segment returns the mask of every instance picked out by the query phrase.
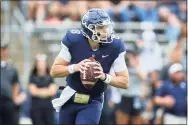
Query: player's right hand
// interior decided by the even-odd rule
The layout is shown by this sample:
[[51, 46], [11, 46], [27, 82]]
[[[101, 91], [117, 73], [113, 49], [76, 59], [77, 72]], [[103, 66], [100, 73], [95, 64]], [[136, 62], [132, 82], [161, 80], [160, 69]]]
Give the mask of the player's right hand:
[[92, 60], [86, 59], [85, 59], [80, 62], [74, 65], [74, 69], [76, 72], [80, 72], [83, 73], [85, 71], [83, 70], [87, 70], [87, 68], [85, 68], [90, 66], [86, 63], [84, 63]]

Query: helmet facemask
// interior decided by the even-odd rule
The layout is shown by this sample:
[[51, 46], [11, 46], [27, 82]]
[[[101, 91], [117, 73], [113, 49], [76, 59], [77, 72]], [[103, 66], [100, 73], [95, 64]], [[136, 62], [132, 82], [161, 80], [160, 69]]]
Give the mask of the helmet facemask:
[[112, 37], [114, 32], [113, 29], [113, 22], [109, 21], [107, 22], [103, 21], [103, 23], [99, 24], [89, 24], [88, 28], [93, 34], [91, 38], [90, 39], [98, 43], [111, 43], [113, 39], [113, 37]]

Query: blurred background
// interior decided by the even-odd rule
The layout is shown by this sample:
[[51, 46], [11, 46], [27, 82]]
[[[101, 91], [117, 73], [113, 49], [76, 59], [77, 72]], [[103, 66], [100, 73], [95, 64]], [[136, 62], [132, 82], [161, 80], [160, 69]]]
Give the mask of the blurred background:
[[[142, 105], [139, 111], [135, 111], [144, 124], [158, 124], [163, 123], [163, 107], [157, 107], [153, 100], [156, 91], [163, 83], [163, 81], [169, 79], [168, 72], [169, 67], [174, 63], [181, 63], [184, 68], [185, 80], [188, 76], [186, 73], [187, 69], [186, 63], [187, 51], [186, 31], [187, 29], [187, 10], [188, 6], [186, 1], [174, 1], [170, 0], [156, 1], [123, 1], [119, 0], [99, 1], [94, 0], [82, 1], [59, 0], [37, 1], [30, 1], [20, 0], [18, 1], [1, 1], [1, 43], [7, 43], [9, 51], [9, 62], [15, 65], [18, 71], [20, 81], [20, 85], [25, 93], [27, 94], [27, 99], [20, 105], [19, 114], [19, 124], [32, 124], [30, 108], [32, 98], [30, 86], [28, 87], [31, 81], [32, 68], [33, 70], [37, 54], [45, 54], [47, 63], [50, 68], [55, 58], [61, 49], [60, 41], [62, 40], [67, 30], [77, 28], [81, 28], [80, 18], [89, 8], [101, 8], [107, 12], [115, 23], [114, 28], [115, 34], [121, 38], [124, 42], [126, 47], [127, 53], [125, 57], [127, 65], [130, 69], [130, 72], [139, 65], [141, 71], [145, 76], [141, 79], [133, 82], [138, 82], [138, 90], [136, 86], [130, 89], [132, 94], [141, 92], [137, 96], [141, 99]], [[126, 95], [126, 92], [112, 87], [107, 88], [105, 99], [103, 112], [100, 123], [115, 124], [120, 119], [122, 119], [120, 114], [118, 114], [119, 108], [118, 108], [121, 103], [121, 97]], [[52, 81], [59, 86], [66, 85], [65, 78], [58, 78]], [[53, 116], [54, 118], [54, 123], [57, 123], [58, 115], [54, 110]], [[55, 95], [51, 94], [55, 97], [59, 95], [60, 91], [58, 90]], [[129, 76], [132, 77], [136, 77], [134, 73]]]

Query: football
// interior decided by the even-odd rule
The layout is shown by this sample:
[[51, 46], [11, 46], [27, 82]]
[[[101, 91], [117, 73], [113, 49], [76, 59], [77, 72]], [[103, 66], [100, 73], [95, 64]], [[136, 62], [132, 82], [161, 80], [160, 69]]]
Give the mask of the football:
[[96, 60], [92, 57], [91, 57], [88, 59], [92, 61], [84, 62], [86, 63], [90, 66], [86, 68], [88, 69], [83, 71], [85, 72], [81, 73], [80, 72], [80, 77], [83, 84], [85, 88], [90, 89], [95, 85], [98, 80], [99, 79], [94, 78], [100, 74], [94, 73], [95, 70], [94, 67], [97, 66], [94, 62], [96, 62]]

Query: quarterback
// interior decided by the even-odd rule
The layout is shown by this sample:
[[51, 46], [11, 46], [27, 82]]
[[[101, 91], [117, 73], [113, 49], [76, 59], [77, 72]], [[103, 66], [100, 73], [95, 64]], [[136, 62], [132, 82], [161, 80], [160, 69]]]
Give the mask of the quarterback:
[[[91, 9], [86, 12], [83, 16], [81, 22], [82, 30], [77, 29], [68, 31], [61, 42], [62, 49], [56, 58], [52, 66], [51, 71], [51, 75], [54, 77], [66, 77], [67, 84], [65, 88], [62, 92], [60, 97], [52, 100], [53, 107], [59, 112], [59, 124], [98, 124], [100, 119], [101, 114], [103, 105], [104, 92], [108, 85], [110, 85], [118, 88], [122, 88], [126, 89], [129, 85], [129, 74], [126, 65], [124, 57], [126, 52], [124, 43], [117, 37], [113, 33], [113, 23], [106, 12], [100, 9]], [[90, 89], [85, 88], [82, 82], [80, 77], [80, 73], [82, 73], [86, 70], [89, 65], [86, 63], [90, 57], [94, 57], [97, 62], [95, 67], [94, 67], [97, 71], [93, 72], [98, 74], [95, 78], [99, 79], [94, 86]], [[114, 76], [109, 73], [113, 71]]]

